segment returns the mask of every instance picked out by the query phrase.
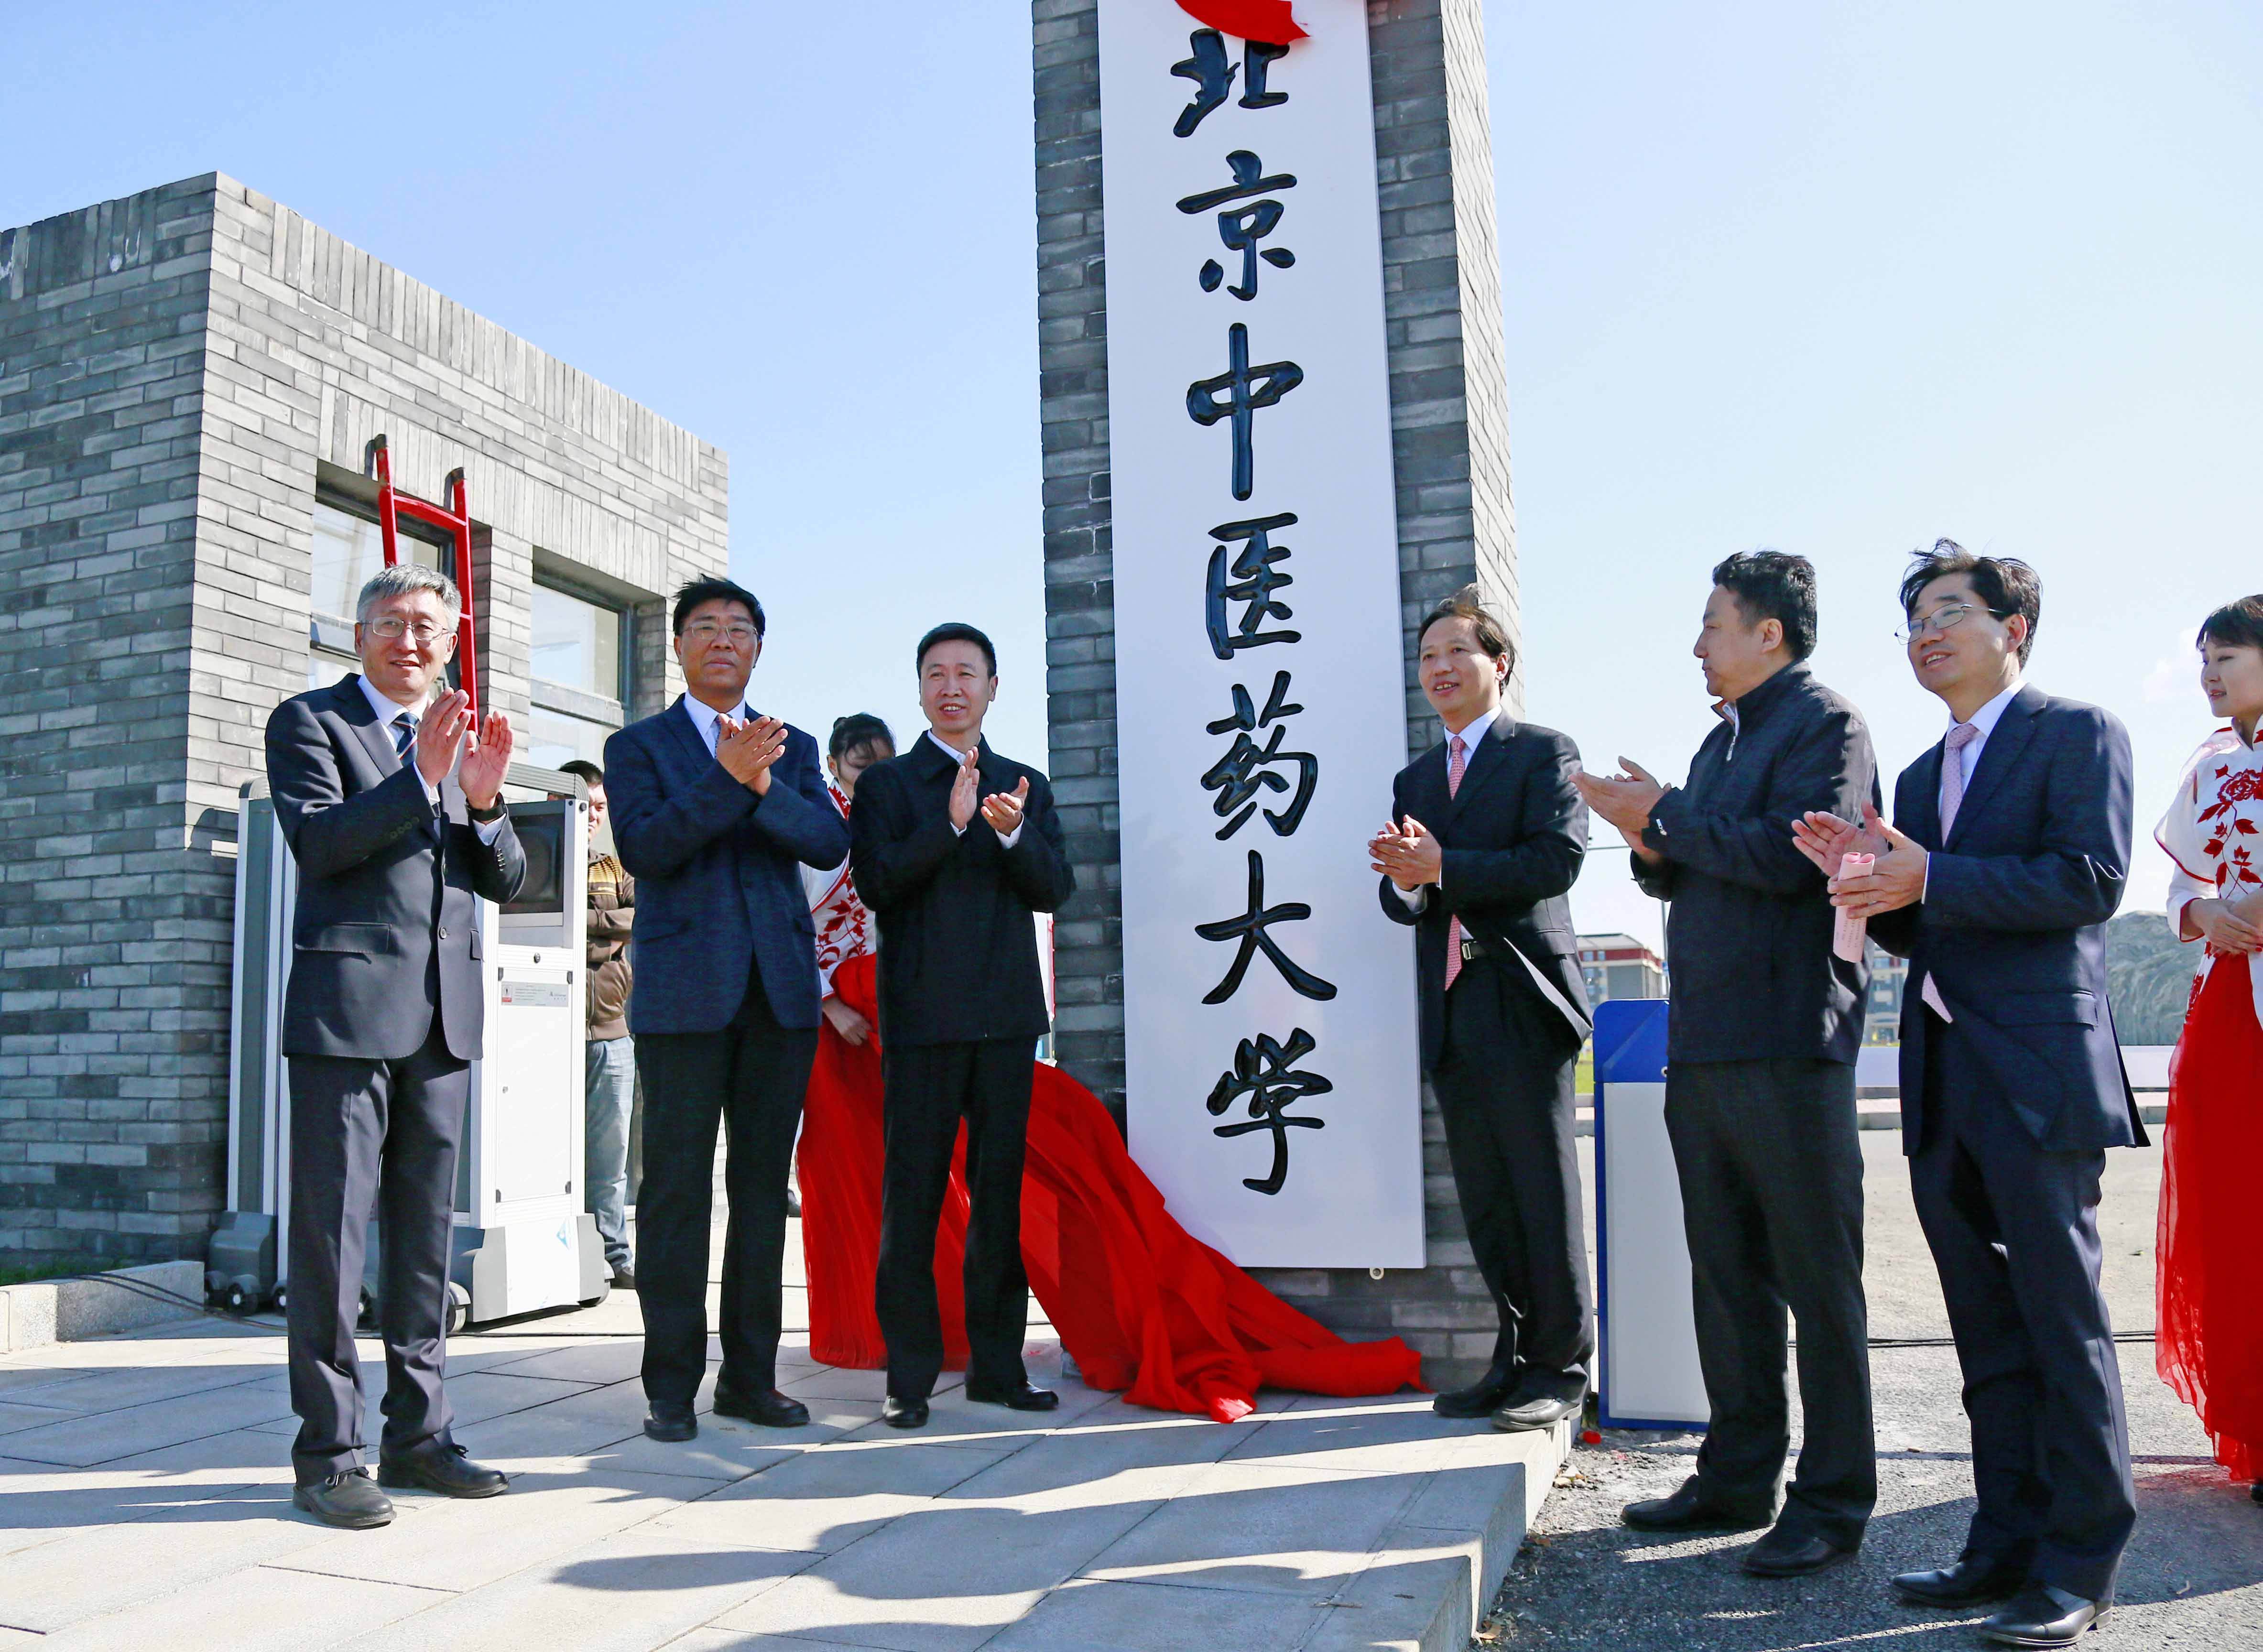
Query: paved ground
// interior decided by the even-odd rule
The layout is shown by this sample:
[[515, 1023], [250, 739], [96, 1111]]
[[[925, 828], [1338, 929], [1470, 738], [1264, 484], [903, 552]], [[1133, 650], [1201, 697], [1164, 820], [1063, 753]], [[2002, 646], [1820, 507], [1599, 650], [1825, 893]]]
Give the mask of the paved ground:
[[[1676, 1542], [1636, 1533], [1617, 1523], [1624, 1502], [1671, 1491], [1690, 1470], [1695, 1436], [1608, 1432], [1600, 1446], [1577, 1449], [1497, 1599], [1479, 1646], [1602, 1652], [1681, 1645], [1732, 1652], [1866, 1646], [1912, 1649], [1982, 1644], [1971, 1627], [1985, 1613], [1923, 1613], [1898, 1605], [1884, 1581], [1894, 1571], [1943, 1563], [1956, 1554], [1971, 1508], [1969, 1441], [1953, 1351], [1941, 1345], [1877, 1348], [1872, 1356], [1883, 1495], [1862, 1554], [1851, 1565], [1792, 1584], [1748, 1579], [1733, 1563], [1749, 1537]], [[2139, 1489], [2140, 1520], [2122, 1572], [2117, 1609], [2085, 1652], [2125, 1648], [2263, 1648], [2263, 1511], [2213, 1462], [2197, 1423], [2153, 1373], [2151, 1342], [2128, 1342], [2121, 1348]], [[1947, 1317], [1909, 1198], [1897, 1133], [1867, 1133], [1868, 1282], [1875, 1338], [1944, 1338]], [[2152, 1328], [2152, 1237], [2160, 1155], [2153, 1150], [2112, 1153], [2101, 1212], [2108, 1295], [2118, 1331], [2147, 1332]]]
[[[333, 1533], [289, 1509], [291, 1418], [278, 1333], [206, 1321], [0, 1359], [0, 1648], [396, 1649], [718, 1651], [721, 1648], [1076, 1649], [1445, 1648], [1468, 1637], [1483, 1578], [1500, 1576], [1560, 1458], [1561, 1440], [1435, 1419], [1423, 1396], [1351, 1403], [1268, 1395], [1257, 1417], [1227, 1426], [1138, 1409], [1068, 1381], [1059, 1413], [1034, 1420], [940, 1392], [930, 1427], [908, 1435], [878, 1426], [879, 1375], [822, 1368], [790, 1350], [780, 1376], [813, 1412], [809, 1427], [782, 1432], [705, 1417], [697, 1443], [663, 1446], [643, 1439], [635, 1302], [622, 1296], [593, 1309], [455, 1340], [449, 1383], [464, 1442], [516, 1476], [509, 1495], [482, 1503], [401, 1495], [395, 1523], [377, 1533]], [[1032, 1375], [1057, 1381], [1058, 1346], [1036, 1327]]]

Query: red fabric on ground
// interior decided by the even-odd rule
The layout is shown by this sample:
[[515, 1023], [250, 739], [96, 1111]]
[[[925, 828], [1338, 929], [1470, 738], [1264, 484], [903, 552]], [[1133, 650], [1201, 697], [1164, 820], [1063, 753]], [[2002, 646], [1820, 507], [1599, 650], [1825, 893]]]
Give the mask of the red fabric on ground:
[[2254, 957], [2218, 956], [2193, 1004], [2172, 1062], [2157, 1247], [2157, 1370], [2194, 1410], [2214, 1442], [2216, 1457], [2238, 1480], [2263, 1479], [2263, 1243], [2258, 1237], [2259, 1179], [2263, 1179], [2263, 1025], [2257, 1021], [2250, 972]]
[[[1218, 1252], [1191, 1237], [1166, 1211], [1162, 1196], [1131, 1158], [1111, 1117], [1094, 1095], [1056, 1068], [1035, 1063], [1023, 1194], [1022, 1245], [1031, 1288], [1090, 1386], [1124, 1392], [1135, 1403], [1231, 1421], [1249, 1412], [1260, 1385], [1341, 1396], [1387, 1394], [1419, 1382], [1419, 1356], [1399, 1338], [1352, 1345], [1272, 1295]], [[886, 1365], [872, 1301], [881, 1200], [881, 1085], [877, 1042], [852, 1048], [828, 1025], [822, 1028], [799, 1155], [813, 1355], [826, 1363], [873, 1369]], [[966, 1356], [960, 1269], [967, 1208], [962, 1173], [955, 1167], [937, 1248], [936, 1271], [951, 1368], [962, 1368]], [[873, 959], [850, 959], [835, 977], [835, 990], [857, 1012], [875, 1021]]]

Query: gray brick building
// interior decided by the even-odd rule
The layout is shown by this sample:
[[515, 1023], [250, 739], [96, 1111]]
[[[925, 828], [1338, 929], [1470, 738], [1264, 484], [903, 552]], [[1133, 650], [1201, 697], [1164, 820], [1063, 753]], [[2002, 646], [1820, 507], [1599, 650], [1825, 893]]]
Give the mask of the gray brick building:
[[[1437, 598], [1474, 580], [1515, 633], [1518, 619], [1500, 278], [1480, 0], [1369, 0], [1368, 15], [1377, 156], [1410, 754], [1442, 737], [1412, 673], [1413, 628]], [[1051, 769], [1080, 889], [1056, 927], [1057, 1050], [1063, 1063], [1121, 1114], [1125, 1103], [1120, 890], [1117, 852], [1103, 184], [1096, 0], [1033, 0], [1036, 181]], [[1435, 1099], [1424, 1096], [1427, 1267], [1373, 1278], [1348, 1270], [1269, 1271], [1265, 1282], [1326, 1324], [1353, 1337], [1396, 1331], [1421, 1351], [1434, 1386], [1473, 1378], [1493, 1351], [1494, 1312], [1474, 1266], [1450, 1179]]]
[[674, 695], [663, 597], [684, 579], [726, 568], [727, 462], [721, 451], [228, 177], [210, 174], [0, 233], [0, 1259], [110, 1263], [198, 1255], [223, 1199], [235, 812], [239, 785], [262, 770], [262, 728], [277, 702], [351, 668], [351, 597], [379, 558], [364, 449], [385, 435], [399, 488], [438, 500], [447, 472], [465, 468], [475, 532], [474, 593], [485, 699], [511, 715], [525, 754], [548, 763], [598, 753], [604, 732]]

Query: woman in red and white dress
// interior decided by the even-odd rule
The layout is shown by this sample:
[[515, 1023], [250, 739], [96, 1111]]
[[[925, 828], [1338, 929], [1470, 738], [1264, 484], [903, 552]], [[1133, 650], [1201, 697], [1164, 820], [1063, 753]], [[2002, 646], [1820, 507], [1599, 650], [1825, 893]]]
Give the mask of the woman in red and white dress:
[[[1345, 1396], [1390, 1393], [1419, 1381], [1419, 1356], [1399, 1338], [1349, 1344], [1266, 1290], [1220, 1254], [1191, 1237], [1166, 1211], [1162, 1196], [1132, 1159], [1105, 1106], [1066, 1072], [1035, 1063], [1023, 1188], [1022, 1244], [1029, 1284], [1087, 1382], [1143, 1404], [1231, 1421], [1252, 1410], [1260, 1385]], [[883, 1369], [887, 1359], [874, 1304], [885, 1148], [876, 998], [877, 932], [843, 865], [834, 873], [805, 875], [815, 920], [823, 1022], [805, 1105], [799, 1160], [813, 1357], [826, 1364]], [[968, 1209], [961, 1143], [939, 1225], [934, 1266], [949, 1369], [965, 1369], [968, 1353], [961, 1273]], [[846, 816], [864, 769], [894, 754], [894, 740], [880, 718], [862, 714], [836, 722], [828, 747], [833, 798]]]
[[2255, 1209], [2263, 1160], [2263, 594], [2228, 604], [2209, 616], [2200, 634], [2203, 688], [2214, 714], [2228, 720], [2192, 760], [2156, 837], [2173, 861], [2167, 920], [2180, 939], [2205, 941], [2171, 1072], [2157, 1252], [2158, 1372], [2198, 1414], [2223, 1464], [2263, 1503], [2263, 1245], [2256, 1240]]

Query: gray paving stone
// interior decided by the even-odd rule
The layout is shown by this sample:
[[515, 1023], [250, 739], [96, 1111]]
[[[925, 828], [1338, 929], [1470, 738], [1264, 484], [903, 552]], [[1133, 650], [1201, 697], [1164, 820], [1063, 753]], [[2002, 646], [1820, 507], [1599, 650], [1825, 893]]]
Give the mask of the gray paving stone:
[[1091, 1562], [1087, 1576], [1126, 1581], [1163, 1580], [1189, 1586], [1281, 1593], [1314, 1600], [1327, 1598], [1358, 1573], [1422, 1484], [1422, 1475], [1340, 1473], [1228, 1461], [1204, 1468], [1171, 1502]]
[[719, 1620], [719, 1627], [803, 1635], [905, 1652], [971, 1652], [1003, 1627], [1022, 1620], [1042, 1598], [1158, 1506], [1150, 1502], [1027, 1514], [1010, 1507], [932, 1504], [900, 1517]]
[[[589, 1391], [589, 1385], [536, 1377], [517, 1378], [500, 1372], [476, 1371], [459, 1373], [451, 1371], [445, 1386], [453, 1414], [453, 1429], [462, 1432], [493, 1418], [547, 1404]], [[365, 1450], [373, 1453], [380, 1442], [385, 1421], [381, 1409], [386, 1377], [383, 1366], [363, 1367], [363, 1436]], [[287, 1415], [265, 1425], [269, 1432], [295, 1436], [300, 1426], [296, 1417]]]
[[1369, 1652], [1377, 1648], [1406, 1648], [1410, 1652], [1462, 1652], [1470, 1643], [1476, 1623], [1478, 1543], [1472, 1537], [1457, 1552], [1398, 1558], [1371, 1566], [1326, 1604], [1320, 1625], [1298, 1652]]
[[253, 1566], [68, 1630], [44, 1643], [64, 1652], [316, 1652], [380, 1625], [390, 1625], [445, 1598], [425, 1590]]
[[713, 1482], [695, 1478], [579, 1472], [521, 1475], [501, 1497], [472, 1500], [397, 1491], [391, 1493], [398, 1511], [420, 1515], [372, 1532], [324, 1532], [317, 1540], [269, 1563], [295, 1569], [459, 1592], [472, 1591], [674, 1509], [714, 1490]]
[[1443, 1465], [1466, 1439], [1489, 1436], [1506, 1439], [1484, 1418], [1466, 1423], [1436, 1417], [1425, 1398], [1419, 1406], [1341, 1399], [1325, 1410], [1296, 1410], [1274, 1418], [1236, 1440], [1225, 1455], [1229, 1461], [1356, 1472], [1426, 1473]]
[[1050, 1593], [1028, 1616], [985, 1644], [985, 1652], [1066, 1652], [1069, 1648], [1107, 1648], [1109, 1652], [1189, 1652], [1193, 1648], [1235, 1652], [1287, 1652], [1302, 1647], [1328, 1613], [1321, 1604], [1285, 1599], [1276, 1594], [1148, 1583], [1080, 1581]]
[[725, 1614], [814, 1562], [818, 1556], [725, 1547], [642, 1526], [581, 1547], [472, 1594], [446, 1598], [407, 1622], [373, 1629], [343, 1643], [350, 1652], [647, 1652]]
[[636, 1380], [640, 1374], [644, 1345], [640, 1338], [626, 1338], [618, 1341], [577, 1342], [545, 1349], [531, 1347], [522, 1353], [499, 1352], [483, 1368], [516, 1376], [533, 1376], [598, 1385]]
[[206, 1436], [249, 1427], [271, 1427], [289, 1417], [289, 1397], [263, 1381], [208, 1389], [116, 1412], [72, 1417], [67, 1420], [2, 1436], [7, 1456], [56, 1464], [91, 1465]]
[[1001, 1446], [989, 1450], [921, 1445], [898, 1436], [895, 1441], [857, 1442], [803, 1452], [693, 1505], [659, 1517], [654, 1528], [679, 1530], [708, 1540], [828, 1555], [870, 1536], [889, 1522], [932, 1507], [933, 1501], [975, 1478], [1012, 1448]]
[[287, 1393], [287, 1375], [279, 1367], [261, 1363], [177, 1362], [113, 1368], [83, 1374], [35, 1388], [11, 1391], [11, 1401], [90, 1415], [121, 1410], [206, 1390], [254, 1382], [285, 1385], [281, 1391]]

